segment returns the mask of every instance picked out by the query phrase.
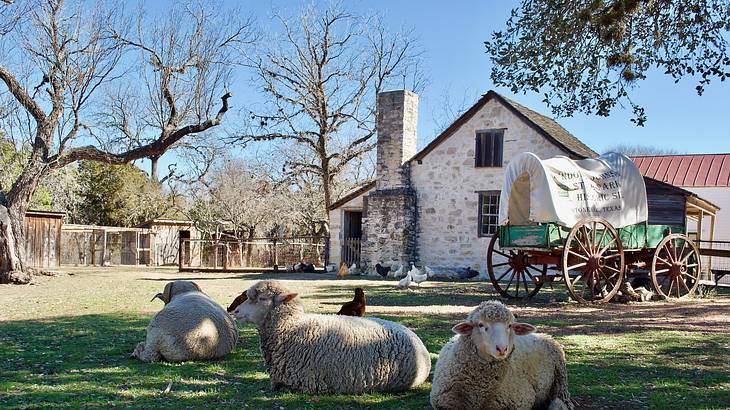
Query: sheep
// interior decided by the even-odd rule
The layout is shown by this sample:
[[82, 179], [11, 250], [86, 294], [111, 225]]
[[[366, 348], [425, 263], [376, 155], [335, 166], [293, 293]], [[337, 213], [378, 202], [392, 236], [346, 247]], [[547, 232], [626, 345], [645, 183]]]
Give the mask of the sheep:
[[306, 313], [296, 294], [289, 291], [278, 281], [267, 280], [256, 283], [247, 290], [248, 300], [235, 309], [235, 315], [239, 320], [256, 325], [260, 339], [260, 347], [274, 390], [296, 391], [312, 394], [356, 394], [379, 391], [402, 391], [422, 383], [427, 379], [431, 367], [429, 354], [423, 343], [414, 332], [399, 324], [381, 319]]
[[130, 357], [146, 362], [165, 360], [171, 362], [179, 362], [193, 360], [203, 360], [223, 357], [232, 351], [238, 341], [238, 332], [233, 318], [219, 305], [204, 293], [195, 282], [179, 280], [165, 284], [164, 293], [159, 293], [152, 299], [159, 298], [166, 304], [153, 318], [147, 328], [146, 340], [138, 344]]
[[433, 409], [529, 409], [533, 408], [572, 409], [573, 405], [567, 388], [567, 373], [563, 349], [555, 340], [545, 334], [534, 334], [535, 327], [526, 323], [516, 323], [510, 309], [496, 300], [482, 303], [469, 314], [466, 321], [459, 323], [452, 330], [457, 334], [441, 349], [434, 372], [430, 401]]

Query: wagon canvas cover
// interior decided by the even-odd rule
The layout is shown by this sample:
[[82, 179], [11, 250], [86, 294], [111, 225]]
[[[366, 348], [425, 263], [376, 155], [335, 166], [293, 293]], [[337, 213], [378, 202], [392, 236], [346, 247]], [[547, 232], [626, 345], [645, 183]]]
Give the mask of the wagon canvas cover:
[[523, 153], [513, 158], [505, 171], [505, 179], [500, 198], [499, 225], [529, 225], [535, 223], [555, 223], [568, 227], [574, 226], [580, 219], [590, 216], [596, 216], [604, 218], [617, 228], [639, 223], [646, 221], [648, 212], [646, 190], [643, 178], [637, 166], [625, 155], [618, 153], [609, 153], [597, 158], [580, 160], [573, 160], [567, 157], [561, 156], [543, 160], [531, 153]]

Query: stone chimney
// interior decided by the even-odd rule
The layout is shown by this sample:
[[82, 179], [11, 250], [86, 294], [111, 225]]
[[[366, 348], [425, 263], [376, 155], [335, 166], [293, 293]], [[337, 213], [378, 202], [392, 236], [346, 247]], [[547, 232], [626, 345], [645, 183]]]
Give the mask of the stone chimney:
[[361, 261], [373, 266], [377, 263], [385, 265], [404, 265], [404, 270], [408, 270], [408, 263], [417, 261], [417, 197], [410, 180], [410, 164], [405, 162], [416, 154], [416, 133], [418, 110], [418, 96], [410, 91], [399, 90], [380, 93], [377, 98], [377, 139], [376, 188], [364, 197], [363, 232], [361, 247]]
[[405, 89], [380, 93], [377, 97], [377, 165], [376, 174], [377, 180], [376, 189], [395, 189], [409, 186], [408, 176], [401, 166], [416, 153], [416, 133], [418, 114], [418, 95]]

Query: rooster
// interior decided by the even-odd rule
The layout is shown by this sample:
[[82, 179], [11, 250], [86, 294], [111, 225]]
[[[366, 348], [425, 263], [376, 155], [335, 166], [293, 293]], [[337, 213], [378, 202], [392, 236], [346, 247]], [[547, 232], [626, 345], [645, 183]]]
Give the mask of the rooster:
[[391, 268], [390, 266], [384, 267], [380, 264], [378, 262], [375, 266], [376, 270], [377, 273], [384, 278], [388, 276], [388, 274], [391, 270]]
[[366, 301], [364, 292], [362, 288], [355, 288], [355, 296], [353, 300], [344, 304], [343, 305], [337, 314], [339, 315], [356, 316], [364, 317], [366, 306]]

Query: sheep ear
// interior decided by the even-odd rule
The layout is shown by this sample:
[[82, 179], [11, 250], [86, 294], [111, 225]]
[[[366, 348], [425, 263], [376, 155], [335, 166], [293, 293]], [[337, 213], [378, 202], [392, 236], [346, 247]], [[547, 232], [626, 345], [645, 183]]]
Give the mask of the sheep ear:
[[296, 293], [289, 293], [285, 294], [276, 295], [275, 300], [276, 305], [280, 305], [288, 302], [292, 300], [298, 296], [298, 294]]
[[229, 307], [228, 306], [227, 312], [233, 312], [236, 308], [247, 300], [247, 291], [244, 291], [243, 293], [236, 297]]
[[462, 322], [455, 325], [452, 329], [452, 331], [457, 334], [464, 335], [470, 335], [474, 326], [470, 323], [466, 322]]
[[163, 295], [162, 293], [158, 293], [149, 301], [151, 302], [158, 298], [164, 302]]
[[534, 332], [536, 329], [536, 327], [530, 324], [526, 323], [514, 323], [510, 326], [516, 335], [525, 335]]

